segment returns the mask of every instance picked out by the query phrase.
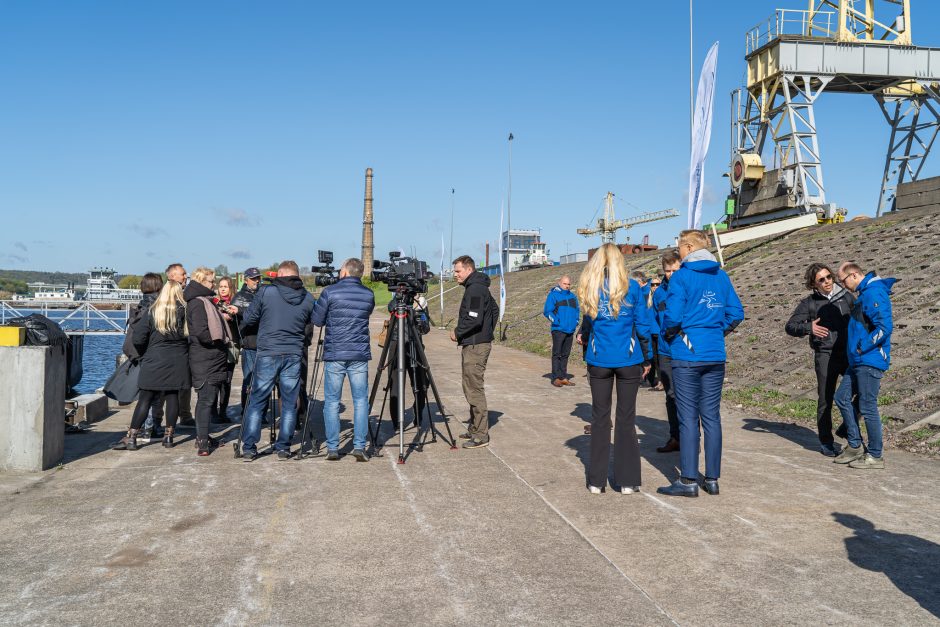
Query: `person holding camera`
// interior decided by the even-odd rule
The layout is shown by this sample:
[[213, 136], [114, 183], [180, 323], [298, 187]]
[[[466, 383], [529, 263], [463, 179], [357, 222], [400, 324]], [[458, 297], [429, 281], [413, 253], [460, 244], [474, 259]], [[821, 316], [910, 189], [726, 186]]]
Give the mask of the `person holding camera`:
[[199, 456], [207, 456], [219, 443], [209, 433], [214, 405], [228, 376], [229, 366], [229, 347], [232, 342], [228, 326], [219, 309], [213, 301], [214, 295], [215, 271], [205, 267], [199, 267], [192, 273], [192, 279], [183, 292], [187, 305], [187, 320], [189, 332], [189, 357], [193, 388], [197, 390], [196, 415], [196, 443]]
[[[816, 421], [821, 453], [828, 457], [835, 457], [841, 452], [833, 437], [832, 424], [832, 411], [835, 393], [840, 376], [844, 375], [848, 367], [846, 348], [847, 329], [855, 298], [853, 294], [835, 282], [835, 275], [829, 267], [821, 263], [813, 263], [807, 268], [804, 278], [806, 288], [812, 290], [811, 294], [802, 299], [785, 325], [785, 330], [788, 335], [795, 337], [809, 336], [809, 344], [814, 353], [814, 360], [817, 383], [817, 404]], [[844, 424], [836, 433], [845, 432]]]
[[[421, 363], [413, 342], [420, 342], [423, 348], [423, 336], [430, 332], [430, 322], [427, 311], [427, 302], [424, 296], [419, 296], [411, 303], [417, 335], [413, 338], [410, 325], [405, 325], [404, 331], [405, 343], [405, 371], [415, 389], [414, 420], [415, 426], [419, 424], [421, 415], [427, 403], [427, 391], [429, 387], [427, 372]], [[390, 407], [391, 421], [396, 432], [399, 428], [397, 379], [398, 369], [397, 355], [398, 341], [397, 334], [387, 336], [388, 348], [387, 354], [388, 370], [388, 384], [390, 388]], [[400, 300], [406, 297], [396, 291], [388, 306], [388, 311], [394, 314]]]
[[489, 292], [490, 280], [488, 276], [476, 270], [473, 258], [464, 254], [453, 261], [453, 273], [458, 283], [464, 286], [465, 290], [459, 309], [457, 326], [451, 333], [451, 339], [461, 347], [462, 385], [465, 397], [470, 407], [470, 419], [467, 432], [459, 436], [466, 441], [462, 447], [468, 449], [485, 447], [490, 444], [488, 410], [484, 386], [484, 376], [496, 326], [499, 316], [499, 307]]
[[315, 326], [326, 327], [323, 348], [324, 376], [324, 401], [323, 412], [328, 461], [339, 461], [339, 436], [340, 430], [339, 407], [344, 379], [348, 376], [353, 402], [353, 456], [360, 462], [367, 462], [369, 458], [365, 451], [368, 431], [368, 363], [371, 359], [369, 320], [375, 306], [374, 292], [361, 283], [365, 265], [357, 258], [350, 258], [343, 263], [337, 282], [324, 288], [313, 309], [312, 321]]
[[274, 386], [278, 385], [281, 402], [281, 425], [274, 448], [280, 461], [291, 457], [290, 448], [297, 417], [297, 403], [301, 385], [301, 362], [305, 346], [305, 335], [314, 307], [314, 298], [306, 289], [300, 277], [298, 264], [290, 259], [280, 263], [273, 284], [258, 291], [244, 317], [243, 327], [257, 326], [257, 353], [253, 371], [248, 403], [242, 423], [242, 456], [245, 461], [252, 461], [258, 457], [257, 444], [260, 439], [261, 418], [266, 409]]
[[238, 308], [236, 316], [239, 326], [239, 332], [241, 339], [241, 366], [243, 375], [241, 393], [241, 399], [242, 417], [246, 411], [247, 398], [257, 353], [257, 339], [258, 329], [256, 324], [244, 325], [244, 317], [258, 291], [261, 279], [261, 271], [256, 267], [250, 267], [244, 271], [244, 283], [232, 300], [232, 305]]

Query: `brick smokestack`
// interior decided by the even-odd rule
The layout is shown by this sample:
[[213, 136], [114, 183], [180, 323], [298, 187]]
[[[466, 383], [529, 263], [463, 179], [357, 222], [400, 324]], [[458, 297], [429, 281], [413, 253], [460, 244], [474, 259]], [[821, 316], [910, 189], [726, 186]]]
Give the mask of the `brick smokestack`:
[[373, 228], [373, 195], [372, 186], [373, 172], [372, 168], [367, 168], [365, 172], [365, 191], [363, 221], [362, 246], [361, 259], [364, 265], [364, 278], [371, 278], [371, 274], [373, 269], [374, 251]]

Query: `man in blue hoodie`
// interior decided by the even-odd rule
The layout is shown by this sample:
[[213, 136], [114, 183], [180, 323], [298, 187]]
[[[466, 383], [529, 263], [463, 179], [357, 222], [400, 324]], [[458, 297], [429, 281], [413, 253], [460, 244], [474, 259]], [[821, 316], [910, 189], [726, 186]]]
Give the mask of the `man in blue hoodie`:
[[286, 260], [280, 264], [272, 286], [267, 286], [256, 293], [241, 323], [246, 327], [257, 326], [257, 351], [248, 402], [242, 426], [242, 453], [244, 461], [253, 461], [258, 455], [256, 446], [260, 438], [261, 418], [266, 409], [273, 387], [277, 383], [281, 401], [281, 426], [274, 448], [280, 460], [290, 459], [290, 447], [296, 423], [297, 403], [301, 385], [301, 367], [306, 327], [310, 321], [314, 305], [314, 298], [305, 288], [299, 276], [299, 268], [295, 261]]
[[543, 314], [551, 323], [552, 347], [552, 385], [556, 387], [571, 386], [575, 385], [571, 380], [571, 375], [567, 373], [567, 365], [570, 354], [574, 332], [578, 326], [580, 316], [579, 311], [579, 305], [576, 295], [570, 291], [571, 283], [570, 277], [566, 275], [560, 278], [557, 285], [548, 293], [543, 309]]
[[728, 277], [708, 249], [708, 239], [704, 232], [697, 230], [685, 230], [680, 233], [678, 249], [683, 264], [670, 278], [662, 331], [672, 358], [672, 372], [679, 422], [680, 448], [680, 478], [668, 487], [658, 488], [659, 493], [675, 496], [698, 497], [700, 425], [704, 434], [705, 472], [702, 488], [710, 494], [718, 495], [722, 443], [720, 404], [725, 371], [726, 356], [724, 339], [744, 318], [743, 307]]
[[680, 448], [679, 433], [679, 423], [675, 397], [675, 389], [672, 373], [672, 358], [668, 343], [665, 339], [664, 328], [664, 322], [669, 284], [672, 275], [680, 268], [681, 261], [678, 254], [675, 250], [668, 250], [661, 258], [661, 263], [664, 274], [664, 278], [660, 286], [653, 295], [654, 333], [657, 337], [657, 345], [656, 366], [665, 394], [665, 402], [669, 426], [670, 438], [663, 446], [657, 447], [657, 451], [661, 453], [679, 452]]
[[[858, 469], [883, 469], [882, 425], [877, 403], [881, 380], [890, 365], [892, 318], [891, 289], [896, 280], [892, 278], [883, 279], [872, 272], [866, 274], [856, 263], [846, 262], [841, 265], [837, 273], [837, 281], [847, 289], [856, 292], [857, 299], [853, 305], [847, 331], [847, 350], [848, 368], [835, 395], [835, 401], [846, 423], [848, 446], [832, 461]], [[868, 438], [867, 453], [863, 445], [859, 425], [859, 412], [864, 416]], [[857, 395], [857, 410], [852, 401]]]

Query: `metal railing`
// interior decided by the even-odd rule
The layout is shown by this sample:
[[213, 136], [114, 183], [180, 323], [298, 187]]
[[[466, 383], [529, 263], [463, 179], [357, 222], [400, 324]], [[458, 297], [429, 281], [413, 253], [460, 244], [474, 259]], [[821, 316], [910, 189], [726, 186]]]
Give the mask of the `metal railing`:
[[133, 303], [115, 303], [116, 309], [100, 309], [90, 302], [74, 303], [67, 303], [44, 301], [14, 300], [16, 301], [0, 301], [0, 326], [12, 319], [38, 313], [57, 323], [66, 332], [72, 334], [123, 334], [130, 314], [130, 308]]
[[746, 33], [746, 54], [750, 54], [775, 39], [783, 35], [831, 38], [836, 36], [838, 23], [838, 15], [830, 11], [814, 11], [791, 9], [777, 9], [774, 14], [765, 21], [760, 23]]

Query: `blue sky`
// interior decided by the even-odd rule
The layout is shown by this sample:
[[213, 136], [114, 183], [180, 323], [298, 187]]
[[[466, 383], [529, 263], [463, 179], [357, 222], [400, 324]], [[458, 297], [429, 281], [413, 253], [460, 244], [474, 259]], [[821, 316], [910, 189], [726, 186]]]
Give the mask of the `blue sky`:
[[[241, 269], [291, 257], [306, 266], [316, 262], [316, 249], [334, 249], [337, 259], [359, 254], [365, 167], [375, 168], [376, 258], [401, 246], [438, 265], [441, 233], [449, 241], [451, 188], [457, 211], [453, 251], [482, 257], [484, 242], [497, 240], [499, 208], [507, 189], [507, 135], [513, 132], [512, 224], [542, 230], [553, 257], [597, 244], [574, 233], [591, 219], [609, 189], [619, 196], [618, 216], [672, 207], [685, 210], [688, 181], [688, 4], [683, 0], [641, 4], [621, 1], [582, 3], [522, 2], [409, 3], [223, 2], [57, 2], [26, 0], [0, 4], [0, 214], [0, 268], [78, 271], [106, 263], [127, 274], [162, 269], [170, 261]], [[816, 107], [828, 196], [854, 214], [875, 212], [888, 129], [872, 97], [827, 94]], [[744, 32], [778, 7], [804, 9], [804, 0], [696, 0], [695, 73], [712, 41], [721, 41], [713, 135], [707, 166], [706, 222], [719, 217], [727, 186], [730, 90], [743, 82]], [[929, 30], [940, 18], [938, 3], [914, 0], [913, 30], [916, 44], [940, 46], [940, 37]], [[685, 216], [633, 229], [629, 237], [666, 244], [685, 223]], [[927, 165], [927, 175], [940, 171], [936, 154]]]

